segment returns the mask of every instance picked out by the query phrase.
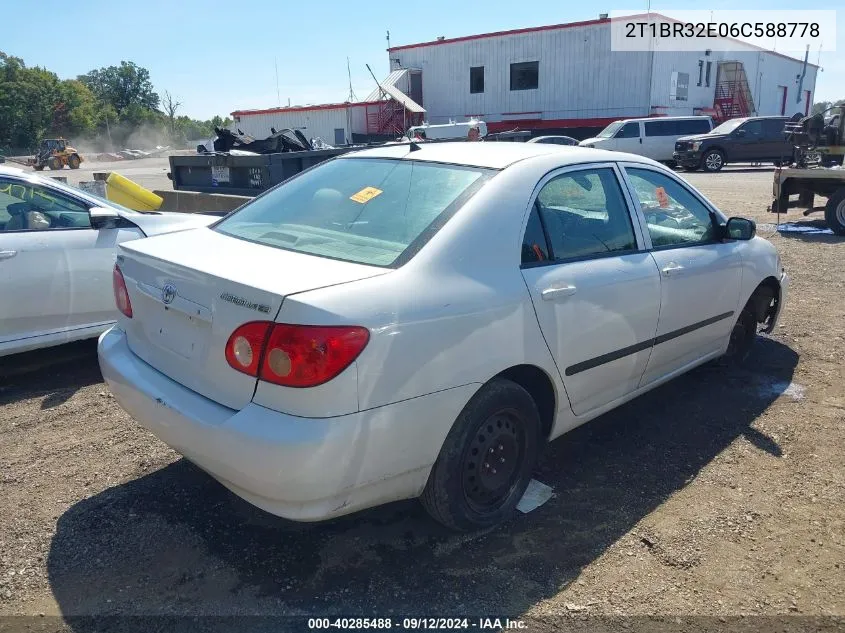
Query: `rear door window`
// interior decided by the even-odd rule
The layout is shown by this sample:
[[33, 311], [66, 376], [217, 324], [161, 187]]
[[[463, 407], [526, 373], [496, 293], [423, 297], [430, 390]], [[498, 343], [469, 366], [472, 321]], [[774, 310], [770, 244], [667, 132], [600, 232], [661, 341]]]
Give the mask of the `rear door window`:
[[782, 119], [768, 119], [763, 121], [763, 127], [765, 138], [772, 140], [784, 140], [783, 132], [786, 121]]
[[382, 266], [399, 266], [409, 258], [494, 174], [494, 170], [407, 160], [350, 158], [330, 161], [300, 175], [259, 197], [216, 225], [216, 230], [232, 236], [279, 248], [358, 263]]
[[613, 168], [596, 168], [574, 172], [568, 172], [550, 180], [539, 193], [535, 204], [551, 244], [551, 257], [556, 261], [561, 261], [629, 252], [637, 250], [635, 236], [628, 207]]
[[711, 128], [709, 122], [705, 119], [688, 119], [686, 120], [681, 120], [677, 121], [678, 129], [678, 135], [684, 135], [703, 134], [709, 132]]
[[677, 121], [671, 120], [657, 120], [653, 121], [644, 122], [645, 134], [647, 137], [662, 136], [674, 136], [678, 135]]

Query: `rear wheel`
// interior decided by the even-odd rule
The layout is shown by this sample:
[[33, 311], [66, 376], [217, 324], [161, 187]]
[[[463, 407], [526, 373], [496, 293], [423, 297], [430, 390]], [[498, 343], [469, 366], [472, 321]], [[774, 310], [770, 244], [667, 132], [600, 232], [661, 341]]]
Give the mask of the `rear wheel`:
[[48, 162], [48, 165], [51, 170], [61, 170], [63, 166], [59, 158], [55, 157], [51, 157]]
[[841, 188], [829, 197], [825, 209], [825, 219], [828, 226], [833, 232], [839, 235], [845, 235], [845, 188]]
[[68, 160], [68, 164], [71, 169], [79, 169], [81, 162], [79, 155], [73, 153]]
[[723, 153], [718, 150], [708, 150], [702, 158], [701, 163], [702, 169], [708, 172], [719, 172], [724, 166], [725, 162]]
[[444, 443], [421, 498], [424, 507], [435, 520], [452, 529], [466, 531], [492, 526], [505, 520], [513, 513], [529, 482], [538, 456], [541, 439], [541, 426], [537, 406], [527, 391], [512, 381], [495, 378], [475, 394], [459, 416]]

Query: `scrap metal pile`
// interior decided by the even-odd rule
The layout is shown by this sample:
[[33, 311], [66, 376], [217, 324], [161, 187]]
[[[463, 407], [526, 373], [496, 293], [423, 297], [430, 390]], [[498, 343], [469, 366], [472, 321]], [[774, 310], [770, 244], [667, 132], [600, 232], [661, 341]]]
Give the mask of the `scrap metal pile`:
[[213, 144], [215, 152], [228, 153], [234, 151], [239, 152], [247, 152], [255, 154], [269, 154], [289, 152], [309, 151], [313, 149], [312, 145], [299, 130], [287, 128], [277, 131], [271, 127], [271, 135], [263, 139], [256, 139], [239, 131], [234, 131], [224, 128], [214, 128], [217, 136], [214, 140]]

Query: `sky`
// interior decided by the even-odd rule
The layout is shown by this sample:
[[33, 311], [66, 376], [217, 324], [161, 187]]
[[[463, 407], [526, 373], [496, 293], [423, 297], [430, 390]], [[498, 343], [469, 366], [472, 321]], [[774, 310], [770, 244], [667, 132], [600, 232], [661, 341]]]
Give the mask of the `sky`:
[[[43, 66], [64, 78], [73, 78], [92, 69], [132, 61], [149, 70], [157, 93], [168, 91], [182, 104], [180, 113], [203, 120], [237, 110], [292, 105], [343, 102], [349, 97], [348, 56], [354, 95], [362, 101], [376, 85], [364, 64], [369, 64], [379, 81], [389, 73], [386, 30], [393, 46], [480, 33], [592, 19], [600, 13], [622, 9], [637, 13], [646, 9], [646, 0], [601, 4], [555, 0], [489, 0], [485, 2], [432, 0], [417, 3], [376, 0], [294, 2], [290, 0], [219, 1], [215, 0], [157, 0], [129, 1], [3, 0], [3, 23], [31, 25], [36, 11], [39, 28], [5, 28], [0, 42], [1, 51], [23, 58], [27, 66]], [[840, 11], [837, 22], [838, 53], [811, 53], [810, 61], [822, 65], [813, 101], [845, 98], [845, 11]], [[708, 0], [707, 4], [653, 0], [650, 10], [693, 9], [838, 9], [841, 0], [767, 1]]]

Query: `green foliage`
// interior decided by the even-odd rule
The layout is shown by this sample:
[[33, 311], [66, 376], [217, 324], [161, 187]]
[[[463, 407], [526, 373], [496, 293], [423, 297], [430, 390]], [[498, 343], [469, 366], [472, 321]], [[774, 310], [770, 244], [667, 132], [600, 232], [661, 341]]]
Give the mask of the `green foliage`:
[[824, 111], [833, 106], [837, 105], [841, 105], [845, 104], [845, 99], [840, 99], [834, 102], [826, 101], [814, 103], [812, 107], [811, 114], [816, 114]]
[[149, 71], [131, 62], [123, 61], [118, 65], [93, 70], [75, 79], [60, 80], [56, 74], [39, 67], [27, 67], [23, 59], [0, 52], [0, 148], [34, 149], [42, 138], [63, 136], [86, 148], [105, 150], [161, 144], [175, 144], [214, 136], [213, 128], [231, 125], [231, 119], [215, 116], [211, 121], [198, 121], [183, 115], [170, 118], [159, 110], [162, 103], [151, 82]]
[[77, 78], [86, 85], [101, 102], [110, 103], [120, 115], [127, 109], [134, 106], [148, 110], [156, 110], [159, 105], [159, 96], [154, 91], [150, 78], [148, 70], [137, 66], [132, 62], [121, 61], [120, 66], [110, 66], [94, 70]]

